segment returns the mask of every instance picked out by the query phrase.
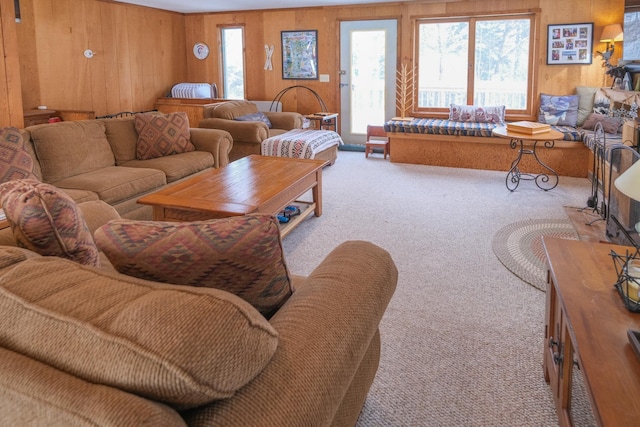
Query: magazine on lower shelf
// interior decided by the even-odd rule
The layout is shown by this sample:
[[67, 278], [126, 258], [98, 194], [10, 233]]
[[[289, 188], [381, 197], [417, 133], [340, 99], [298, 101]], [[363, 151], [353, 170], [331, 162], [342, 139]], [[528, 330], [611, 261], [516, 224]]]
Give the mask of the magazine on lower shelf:
[[523, 133], [531, 135], [534, 134], [547, 132], [551, 130], [551, 125], [537, 122], [521, 121], [517, 122], [507, 123], [506, 127], [508, 131]]

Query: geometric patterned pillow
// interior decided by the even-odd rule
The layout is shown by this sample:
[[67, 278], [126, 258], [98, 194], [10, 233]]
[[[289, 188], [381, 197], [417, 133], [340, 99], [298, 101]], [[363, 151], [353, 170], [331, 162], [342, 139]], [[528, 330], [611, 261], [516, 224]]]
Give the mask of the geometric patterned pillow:
[[195, 147], [190, 141], [190, 134], [188, 117], [185, 112], [177, 112], [164, 115], [150, 113], [136, 114], [135, 119], [135, 127], [138, 133], [138, 138], [136, 148], [137, 160], [143, 160], [161, 157], [191, 151], [195, 151]]
[[233, 293], [248, 302], [267, 318], [274, 314], [293, 292], [292, 285], [284, 258], [278, 223], [273, 216], [261, 214], [231, 217], [206, 221], [184, 222], [170, 222], [140, 221], [121, 219], [111, 221], [96, 230], [94, 236], [98, 248], [103, 251], [116, 269], [121, 273], [139, 278], [171, 284], [210, 287]]
[[35, 178], [33, 171], [34, 161], [24, 147], [24, 142], [20, 131], [14, 127], [0, 128], [0, 183], [18, 179], [24, 179]]
[[500, 106], [490, 106], [484, 107], [480, 106], [466, 105], [450, 104], [449, 120], [455, 121], [468, 122], [485, 123], [504, 124], [506, 107], [504, 105]]
[[1, 203], [11, 227], [16, 244], [44, 256], [56, 256], [66, 258], [85, 265], [99, 266], [99, 252], [83, 216], [73, 199], [52, 185], [31, 179], [10, 181], [0, 185]]

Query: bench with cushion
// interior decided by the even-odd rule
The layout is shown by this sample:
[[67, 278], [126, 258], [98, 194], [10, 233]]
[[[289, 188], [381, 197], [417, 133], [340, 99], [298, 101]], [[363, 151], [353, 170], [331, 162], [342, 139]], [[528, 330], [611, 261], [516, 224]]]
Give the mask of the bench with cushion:
[[[422, 118], [410, 120], [390, 120], [385, 123], [385, 130], [390, 140], [393, 162], [504, 171], [508, 171], [516, 154], [510, 147], [508, 139], [492, 136], [492, 129], [505, 125], [504, 118], [504, 107], [484, 107], [467, 106], [466, 115], [457, 113], [461, 106], [452, 105], [448, 119], [438, 119]], [[582, 137], [579, 130], [570, 126], [551, 126], [556, 130], [564, 134], [564, 140], [556, 141], [553, 149], [541, 151], [544, 161], [561, 175], [567, 176], [586, 177], [588, 166], [588, 151], [582, 143]], [[521, 164], [523, 169], [538, 173], [539, 166], [533, 159], [525, 158]], [[487, 110], [481, 114], [477, 113], [479, 109]]]

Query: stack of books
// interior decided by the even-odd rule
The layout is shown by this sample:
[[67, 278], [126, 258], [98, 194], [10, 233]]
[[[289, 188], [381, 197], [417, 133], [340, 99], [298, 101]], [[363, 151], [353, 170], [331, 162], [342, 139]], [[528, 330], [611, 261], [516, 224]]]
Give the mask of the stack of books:
[[547, 132], [551, 130], [551, 125], [547, 124], [535, 122], [523, 121], [507, 123], [506, 127], [508, 131], [513, 132], [521, 133], [531, 135]]

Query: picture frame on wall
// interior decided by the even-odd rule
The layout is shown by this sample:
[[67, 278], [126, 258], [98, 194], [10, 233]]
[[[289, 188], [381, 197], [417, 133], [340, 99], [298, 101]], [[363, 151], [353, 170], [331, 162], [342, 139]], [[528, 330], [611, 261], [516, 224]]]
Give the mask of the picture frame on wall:
[[593, 22], [589, 23], [559, 24], [548, 25], [547, 65], [576, 64], [591, 64], [593, 59]]
[[281, 31], [282, 51], [282, 71], [283, 79], [308, 80], [315, 80], [319, 78], [318, 69], [317, 36], [317, 30], [305, 30], [303, 31]]

